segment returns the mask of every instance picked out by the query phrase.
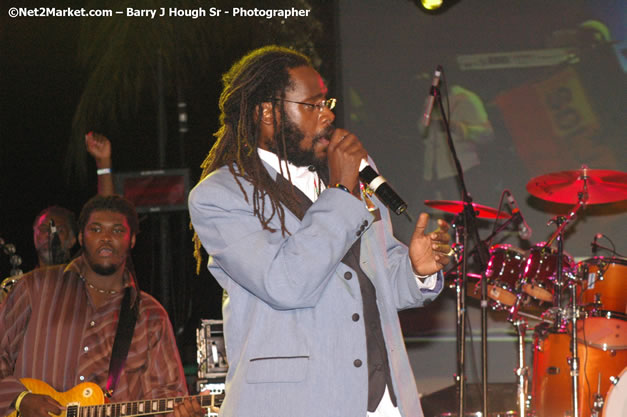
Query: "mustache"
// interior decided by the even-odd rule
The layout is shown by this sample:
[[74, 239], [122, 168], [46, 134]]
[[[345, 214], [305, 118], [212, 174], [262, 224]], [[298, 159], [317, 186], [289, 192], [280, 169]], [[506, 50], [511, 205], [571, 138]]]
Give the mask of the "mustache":
[[316, 142], [323, 138], [330, 140], [331, 136], [332, 136], [336, 129], [336, 127], [332, 125], [329, 125], [329, 126], [319, 133], [314, 137], [314, 142]]

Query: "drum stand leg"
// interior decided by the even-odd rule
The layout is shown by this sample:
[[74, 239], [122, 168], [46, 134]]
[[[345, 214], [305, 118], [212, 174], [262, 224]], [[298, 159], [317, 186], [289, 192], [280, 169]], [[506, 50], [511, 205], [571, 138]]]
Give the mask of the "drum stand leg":
[[527, 396], [528, 372], [525, 362], [525, 344], [524, 340], [527, 323], [524, 319], [519, 319], [514, 324], [517, 330], [518, 338], [518, 367], [516, 371], [518, 385], [517, 390], [517, 396], [519, 416], [524, 417], [526, 416]]
[[572, 284], [570, 286], [571, 293], [569, 307], [571, 310], [570, 314], [572, 318], [571, 321], [572, 325], [571, 346], [572, 357], [567, 358], [570, 366], [572, 386], [572, 395], [573, 417], [580, 417], [579, 402], [579, 383], [578, 379], [579, 375], [579, 361], [577, 337], [577, 331], [578, 311], [576, 303], [576, 285]]
[[518, 316], [518, 311], [520, 304], [522, 301], [522, 295], [518, 294], [515, 304], [511, 307], [508, 319], [514, 326], [516, 329], [517, 334], [518, 356], [518, 366], [515, 371], [517, 378], [517, 392], [518, 414], [519, 417], [527, 417], [527, 408], [528, 368], [525, 361], [525, 333], [527, 328], [527, 324], [526, 320]]

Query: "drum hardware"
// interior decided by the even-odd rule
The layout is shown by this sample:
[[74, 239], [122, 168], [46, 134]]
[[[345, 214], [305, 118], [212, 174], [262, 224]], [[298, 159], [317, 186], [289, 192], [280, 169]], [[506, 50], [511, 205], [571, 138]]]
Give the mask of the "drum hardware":
[[[443, 211], [459, 215], [463, 212], [464, 206], [464, 201], [434, 200], [425, 200], [424, 204], [430, 207]], [[477, 218], [490, 219], [508, 219], [512, 216], [505, 212], [497, 210], [488, 206], [475, 203], [472, 203], [473, 210]]]
[[552, 173], [533, 178], [526, 186], [527, 192], [542, 200], [569, 205], [578, 204], [582, 198], [588, 204], [599, 204], [612, 203], [627, 200], [627, 173], [618, 171], [591, 169], [584, 165], [577, 170]]
[[520, 293], [516, 301], [512, 307], [508, 319], [515, 327], [517, 334], [518, 360], [517, 368], [515, 370], [515, 374], [517, 378], [517, 393], [518, 415], [521, 416], [527, 416], [528, 402], [528, 378], [529, 370], [526, 365], [525, 356], [525, 335], [527, 327], [527, 322], [522, 318], [518, 316], [518, 310], [522, 298]]
[[602, 417], [624, 417], [627, 413], [627, 365], [622, 371], [619, 376], [613, 376], [609, 378], [611, 384], [607, 394], [603, 410]]
[[602, 395], [601, 394], [601, 373], [598, 374], [597, 385], [597, 391], [594, 395], [594, 399], [592, 405], [592, 415], [597, 417], [599, 413], [602, 409], [604, 405], [604, 399]]
[[[584, 277], [581, 298], [586, 291], [586, 302], [596, 307], [584, 309], [578, 307], [578, 288], [581, 284], [567, 277], [569, 273], [569, 261], [564, 259], [563, 237], [565, 228], [587, 204], [600, 204], [627, 200], [627, 174], [622, 172], [601, 170], [592, 170], [583, 165], [578, 171], [566, 171], [545, 175], [532, 179], [527, 185], [528, 192], [536, 197], [546, 201], [574, 205], [567, 216], [557, 216], [547, 224], [554, 224], [558, 227], [543, 247], [550, 248], [553, 242], [557, 242], [557, 255], [555, 283], [558, 287], [554, 292], [555, 320], [551, 325], [552, 331], [543, 342], [536, 339], [534, 346], [534, 377], [533, 398], [535, 409], [542, 416], [553, 416], [569, 414], [578, 417], [589, 411], [598, 416], [599, 406], [604, 407], [599, 400], [606, 382], [601, 380], [601, 369], [594, 370], [597, 363], [588, 364], [588, 357], [596, 355], [596, 359], [610, 361], [617, 367], [623, 367], [627, 356], [627, 350], [612, 350], [610, 343], [616, 343], [611, 337], [625, 332], [620, 329], [614, 333], [610, 332], [609, 341], [604, 339], [603, 332], [594, 332], [592, 344], [588, 343], [589, 324], [591, 319], [612, 320], [613, 314], [609, 318], [603, 317], [600, 309], [605, 309], [605, 301], [614, 302], [611, 298], [617, 291], [611, 291], [609, 297], [604, 297], [604, 291], [591, 288], [603, 285], [603, 281], [590, 276]], [[550, 396], [544, 389], [548, 386], [548, 380], [562, 375], [559, 364], [552, 366], [548, 366], [542, 352], [538, 343], [548, 343], [552, 340], [570, 342], [570, 355], [568, 359], [570, 384], [570, 406], [565, 410], [548, 409], [556, 405], [556, 395], [564, 392], [552, 392]], [[583, 376], [588, 380], [589, 375], [598, 377], [597, 390], [591, 402], [586, 393], [587, 385], [580, 386], [580, 363], [579, 350], [581, 346], [583, 353]], [[569, 299], [566, 309], [561, 308], [562, 288], [569, 288]], [[566, 318], [568, 324], [564, 333], [562, 315]], [[584, 343], [579, 339], [578, 332], [584, 335]], [[606, 366], [603, 370], [606, 376], [608, 371]], [[582, 312], [584, 317], [579, 321]], [[563, 358], [561, 354], [556, 356]]]

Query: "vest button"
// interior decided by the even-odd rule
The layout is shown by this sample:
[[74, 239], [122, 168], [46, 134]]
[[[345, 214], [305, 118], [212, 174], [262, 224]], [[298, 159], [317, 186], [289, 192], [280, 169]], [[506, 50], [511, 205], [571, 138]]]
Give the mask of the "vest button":
[[362, 366], [362, 361], [360, 359], [356, 359], [355, 361], [354, 359], [354, 366], [358, 368]]
[[352, 273], [350, 272], [345, 272], [344, 277], [346, 280], [350, 280], [352, 277]]
[[355, 322], [357, 322], [359, 319], [360, 318], [359, 314], [355, 313], [352, 316], [352, 320]]

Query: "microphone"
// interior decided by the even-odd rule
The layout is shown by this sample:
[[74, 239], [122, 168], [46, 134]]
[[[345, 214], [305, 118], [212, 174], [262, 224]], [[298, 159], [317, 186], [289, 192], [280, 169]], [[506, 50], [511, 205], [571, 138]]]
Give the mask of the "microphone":
[[436, 89], [440, 81], [441, 74], [443, 70], [441, 65], [437, 65], [432, 82], [428, 99], [423, 115], [423, 126], [428, 127], [430, 123], [431, 119], [431, 114], [434, 106], [436, 95], [437, 94]]
[[528, 240], [532, 234], [532, 230], [526, 222], [512, 194], [509, 190], [506, 190], [507, 194], [507, 203], [511, 211], [514, 216], [518, 215], [519, 218], [518, 231], [520, 238], [524, 240]]
[[359, 178], [371, 188], [379, 199], [391, 210], [398, 215], [402, 214], [407, 209], [407, 205], [392, 188], [384, 177], [380, 175], [369, 165], [367, 161], [363, 160], [361, 162], [359, 173]]
[[603, 237], [604, 235], [600, 233], [596, 233], [598, 234], [595, 234], [593, 241], [591, 244], [593, 253], [596, 253], [598, 249], [600, 246], [597, 242], [597, 240]]
[[54, 265], [55, 264], [59, 264], [64, 262], [63, 258], [63, 254], [61, 252], [61, 244], [60, 239], [54, 220], [50, 219], [49, 223], [50, 227], [50, 242], [49, 247], [50, 253], [50, 257]]

